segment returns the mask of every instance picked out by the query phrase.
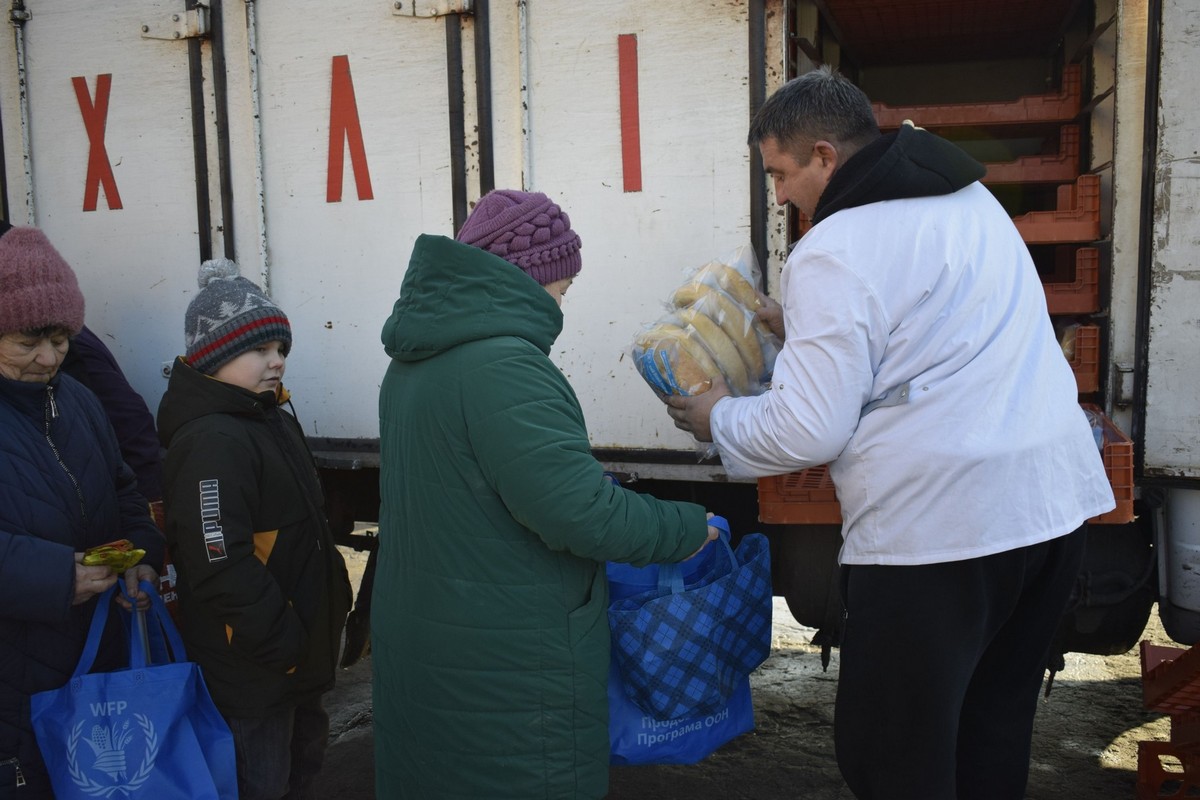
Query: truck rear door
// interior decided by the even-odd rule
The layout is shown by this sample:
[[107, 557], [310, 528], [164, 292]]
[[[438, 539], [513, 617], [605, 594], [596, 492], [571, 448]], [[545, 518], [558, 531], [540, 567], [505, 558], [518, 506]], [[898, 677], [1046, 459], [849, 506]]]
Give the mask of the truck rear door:
[[1150, 238], [1148, 301], [1143, 308], [1148, 317], [1148, 338], [1145, 359], [1144, 448], [1144, 474], [1149, 477], [1200, 478], [1200, 405], [1197, 393], [1197, 359], [1200, 352], [1200, 273], [1197, 269], [1197, 244], [1200, 240], [1200, 161], [1197, 157], [1197, 143], [1200, 139], [1200, 125], [1190, 81], [1173, 77], [1195, 76], [1200, 68], [1200, 9], [1191, 3], [1169, 2], [1162, 4], [1158, 108], [1158, 137], [1155, 170], [1153, 234]]
[[[182, 318], [198, 265], [196, 163], [194, 158], [186, 10], [180, 0], [130, 0], [117, 4], [76, 3], [69, 0], [35, 0], [22, 9], [0, 67], [5, 170], [10, 218], [14, 224], [38, 224], [76, 271], [86, 300], [86, 323], [100, 333], [153, 411], [164, 388], [161, 365], [182, 351]], [[28, 159], [23, 158], [23, 140], [28, 142]]]
[[[286, 378], [308, 434], [321, 437], [377, 438], [377, 390], [387, 363], [378, 334], [397, 296], [414, 240], [421, 233], [453, 234], [446, 17], [400, 16], [392, 3], [305, 3], [256, 3], [255, 47], [247, 41], [248, 27], [226, 11], [228, 61], [233, 72], [240, 58], [247, 71], [256, 56], [266, 250], [258, 253], [252, 237], [238, 236], [241, 263], [263, 268], [273, 296], [290, 317], [296, 342]], [[253, 226], [257, 205], [249, 164], [235, 164], [240, 225]], [[251, 80], [230, 88], [231, 118], [252, 121]], [[250, 122], [234, 132], [234, 153], [253, 153], [235, 141], [250, 134]]]
[[559, 198], [583, 238], [583, 270], [565, 303], [566, 323], [553, 354], [580, 395], [595, 449], [693, 451], [695, 441], [675, 429], [661, 405], [630, 363], [627, 351], [636, 333], [665, 314], [665, 304], [689, 271], [750, 242], [750, 153], [746, 143], [749, 114], [748, 44], [752, 3], [689, 4], [686, 15], [664, 13], [660, 5], [624, 2], [577, 3], [568, 15], [534, 7], [529, 14], [526, 42], [530, 142], [527, 168], [532, 187]]

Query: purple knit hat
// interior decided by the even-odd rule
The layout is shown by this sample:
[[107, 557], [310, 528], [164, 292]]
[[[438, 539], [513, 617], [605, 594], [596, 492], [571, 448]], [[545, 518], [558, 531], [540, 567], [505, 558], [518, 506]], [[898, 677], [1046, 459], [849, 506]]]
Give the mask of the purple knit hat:
[[495, 190], [481, 198], [455, 238], [459, 241], [483, 249], [514, 264], [543, 286], [578, 274], [581, 269], [581, 239], [571, 228], [568, 216], [544, 194], [509, 190]]
[[62, 326], [73, 336], [82, 329], [84, 322], [84, 299], [74, 272], [50, 242], [42, 231], [33, 227], [12, 227], [0, 220], [0, 334], [37, 330], [53, 326]]

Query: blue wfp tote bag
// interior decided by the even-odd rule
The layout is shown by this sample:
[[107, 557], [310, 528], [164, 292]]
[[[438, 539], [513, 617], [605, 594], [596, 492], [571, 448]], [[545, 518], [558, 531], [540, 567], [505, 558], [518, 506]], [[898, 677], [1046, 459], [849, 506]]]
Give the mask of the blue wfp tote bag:
[[[140, 584], [152, 601], [148, 615], [132, 614], [129, 667], [119, 671], [89, 674], [97, 652], [118, 582], [101, 596], [75, 673], [65, 686], [31, 696], [31, 720], [58, 800], [88, 800], [92, 798], [122, 798], [152, 800], [237, 800], [236, 762], [232, 734], [213, 703], [196, 664], [187, 661], [182, 641], [155, 586], [145, 581]], [[147, 649], [165, 653], [163, 647], [148, 648], [147, 643], [164, 636], [174, 658], [166, 663], [147, 663]]]
[[743, 537], [736, 552], [730, 547], [727, 521], [715, 516], [708, 524], [723, 528], [722, 535], [708, 549], [714, 549], [712, 564], [688, 585], [678, 564], [660, 565], [656, 588], [610, 603], [609, 614], [613, 650], [628, 695], [635, 704], [661, 721], [689, 715], [710, 713], [726, 703], [740, 679], [748, 675], [769, 656], [772, 600], [768, 538], [756, 532]]

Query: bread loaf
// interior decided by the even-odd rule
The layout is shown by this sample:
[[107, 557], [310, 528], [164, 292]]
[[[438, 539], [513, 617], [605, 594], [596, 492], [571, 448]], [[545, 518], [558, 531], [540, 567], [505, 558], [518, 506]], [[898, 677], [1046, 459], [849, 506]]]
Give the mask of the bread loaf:
[[704, 312], [693, 306], [678, 310], [677, 315], [681, 322], [694, 329], [713, 358], [733, 393], [740, 396], [749, 393], [750, 379], [746, 364], [734, 343], [718, 323]]
[[751, 311], [757, 310], [761, 304], [756, 290], [746, 278], [737, 270], [731, 266], [720, 262], [711, 262], [704, 269], [711, 271], [721, 288], [737, 301], [741, 305]]
[[642, 376], [659, 395], [691, 395], [700, 394], [710, 389], [712, 376], [719, 374], [719, 368], [700, 342], [694, 328], [686, 329], [672, 323], [661, 323], [635, 337], [633, 352], [635, 365]]
[[[754, 288], [737, 269], [721, 262], [713, 261], [698, 270], [691, 279], [679, 287], [672, 296], [672, 304], [678, 308], [691, 306], [713, 289], [719, 289], [724, 292], [735, 302], [752, 314], [762, 305]], [[772, 335], [767, 325], [756, 317], [752, 317], [752, 324], [758, 329], [759, 336], [768, 338]]]
[[746, 367], [746, 372], [751, 382], [760, 381], [765, 375], [765, 362], [762, 346], [754, 324], [756, 320], [747, 310], [737, 304], [727, 295], [721, 291], [709, 290], [701, 295], [692, 307], [715, 321], [733, 344]]
[[749, 281], [734, 267], [718, 261], [712, 261], [700, 268], [691, 278], [678, 289], [672, 299], [673, 304], [678, 307], [690, 306], [703, 292], [703, 287], [708, 286], [721, 289], [730, 295], [739, 304], [751, 311], [757, 310], [761, 304], [756, 291]]
[[743, 255], [750, 248], [744, 248], [729, 262], [713, 260], [697, 270], [673, 294], [671, 300], [672, 312], [660, 319], [657, 325], [636, 336], [632, 352], [637, 369], [660, 397], [671, 394], [699, 394], [711, 388], [712, 379], [721, 374], [734, 395], [758, 394], [763, 391], [777, 354], [777, 340], [755, 313], [762, 305], [750, 275], [756, 274], [753, 255]]

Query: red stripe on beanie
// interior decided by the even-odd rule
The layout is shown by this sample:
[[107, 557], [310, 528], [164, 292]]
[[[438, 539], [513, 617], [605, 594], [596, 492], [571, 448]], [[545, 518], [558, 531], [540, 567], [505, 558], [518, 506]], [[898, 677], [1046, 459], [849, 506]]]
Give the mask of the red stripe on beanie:
[[230, 342], [264, 326], [275, 324], [281, 324], [290, 330], [290, 324], [286, 316], [269, 316], [254, 320], [232, 331], [188, 356], [189, 365], [194, 365], [208, 355]]

